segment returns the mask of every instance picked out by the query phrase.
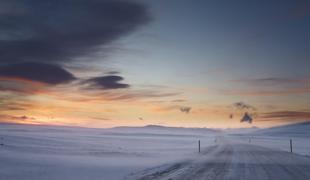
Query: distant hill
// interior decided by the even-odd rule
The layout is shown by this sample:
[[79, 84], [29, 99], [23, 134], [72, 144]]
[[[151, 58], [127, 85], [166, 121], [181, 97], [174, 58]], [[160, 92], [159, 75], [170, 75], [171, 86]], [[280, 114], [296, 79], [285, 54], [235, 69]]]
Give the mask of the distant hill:
[[310, 137], [310, 122], [304, 122], [300, 123], [292, 124], [280, 126], [265, 129], [261, 129], [254, 132], [252, 133], [255, 135], [259, 135], [278, 136], [284, 136], [293, 137], [291, 136], [300, 137]]
[[146, 125], [148, 126], [135, 127], [123, 126], [107, 129], [110, 131], [120, 133], [149, 134], [160, 134], [179, 135], [205, 135], [212, 134], [221, 132], [220, 130], [205, 128], [193, 128], [175, 127], [171, 127], [156, 125]]

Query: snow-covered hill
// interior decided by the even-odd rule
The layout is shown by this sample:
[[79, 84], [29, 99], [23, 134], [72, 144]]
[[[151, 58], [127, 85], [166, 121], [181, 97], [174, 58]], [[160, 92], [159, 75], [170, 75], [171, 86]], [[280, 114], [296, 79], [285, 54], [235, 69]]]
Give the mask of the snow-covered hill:
[[267, 136], [286, 137], [310, 137], [310, 122], [305, 122], [301, 123], [291, 124], [287, 125], [274, 127], [265, 129], [261, 129], [254, 132], [253, 131], [253, 135], [262, 135]]
[[185, 158], [197, 153], [197, 143], [198, 139], [202, 139], [202, 148], [207, 146], [213, 142], [212, 134], [206, 130], [199, 134], [190, 134], [189, 131], [195, 131], [195, 129], [177, 128], [172, 128], [157, 126], [138, 127], [134, 128], [128, 127], [123, 127], [108, 129], [97, 129], [74, 127], [47, 126], [12, 124], [0, 124], [0, 145], [0, 164], [0, 180], [54, 180], [58, 179], [75, 180], [100, 180], [104, 179], [115, 180], [121, 179], [129, 173]]

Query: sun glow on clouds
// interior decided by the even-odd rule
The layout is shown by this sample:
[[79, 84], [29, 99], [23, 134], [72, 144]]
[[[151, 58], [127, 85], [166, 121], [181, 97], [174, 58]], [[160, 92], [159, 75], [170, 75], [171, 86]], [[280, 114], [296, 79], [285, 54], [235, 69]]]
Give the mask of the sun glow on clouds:
[[[84, 126], [91, 127], [134, 126], [152, 124], [174, 126], [201, 127], [240, 127], [265, 126], [310, 120], [310, 95], [309, 52], [309, 13], [292, 2], [274, 3], [266, 7], [257, 2], [253, 4], [236, 2], [226, 4], [201, 2], [197, 3], [172, 1], [171, 4], [164, 1], [116, 1], [76, 0], [72, 6], [72, 0], [52, 1], [47, 2], [31, 0], [27, 1], [12, 0], [0, 2], [0, 122]], [[244, 113], [249, 113], [253, 118], [253, 124], [239, 123]], [[287, 12], [288, 7], [296, 7], [296, 12]], [[296, 21], [293, 29], [291, 21]]]
[[[266, 107], [261, 106], [257, 107], [240, 102], [227, 104], [226, 102], [216, 101], [215, 105], [210, 98], [215, 95], [208, 91], [202, 90], [196, 91], [196, 88], [170, 88], [161, 86], [157, 87], [153, 86], [141, 88], [132, 87], [128, 87], [112, 89], [94, 89], [85, 88], [85, 84], [81, 83], [77, 80], [68, 84], [61, 84], [56, 86], [52, 86], [48, 84], [21, 78], [9, 78], [1, 77], [1, 85], [7, 88], [1, 92], [2, 98], [0, 102], [2, 107], [2, 113], [1, 122], [8, 122], [38, 124], [63, 125], [95, 127], [110, 127], [122, 125], [133, 125], [138, 126], [150, 124], [157, 124], [174, 126], [201, 127], [229, 128], [242, 127], [252, 127], [254, 124], [240, 124], [239, 121], [245, 111], [254, 111], [255, 126], [260, 126], [265, 127], [282, 123], [286, 119], [292, 120], [296, 119], [296, 121], [310, 117], [308, 112], [280, 112], [281, 108], [273, 110], [275, 107], [270, 106]], [[188, 108], [189, 112], [183, 112], [181, 108]], [[228, 117], [232, 113], [234, 118]], [[209, 98], [208, 102], [203, 98]], [[183, 90], [178, 92], [176, 89]], [[196, 93], [193, 95], [193, 89]]]
[[[196, 103], [190, 100], [180, 100], [178, 95], [165, 96], [167, 92], [163, 93], [162, 92], [155, 95], [160, 99], [154, 102], [154, 93], [146, 91], [138, 96], [133, 89], [124, 91], [122, 90], [105, 91], [104, 93], [100, 92], [89, 92], [82, 89], [70, 90], [73, 88], [61, 87], [58, 88], [52, 87], [50, 93], [46, 87], [45, 93], [34, 94], [30, 93], [22, 102], [22, 98], [18, 98], [19, 106], [14, 109], [14, 104], [16, 101], [7, 102], [3, 103], [12, 106], [2, 111], [5, 114], [18, 117], [26, 116], [30, 118], [10, 118], [12, 122], [38, 124], [69, 125], [93, 127], [111, 127], [121, 125], [135, 125], [137, 126], [151, 124], [158, 124], [175, 126], [179, 126], [198, 127], [196, 126], [229, 128], [238, 127], [249, 127], [253, 125], [239, 124], [243, 111], [234, 110], [230, 105], [214, 105], [206, 103]], [[255, 126], [270, 126], [276, 123], [269, 120], [280, 115], [275, 112], [274, 117], [270, 114], [255, 117]], [[192, 110], [187, 113], [180, 111], [180, 108], [190, 105]], [[230, 119], [228, 115], [234, 113], [234, 119]], [[290, 118], [301, 114], [291, 114]], [[15, 98], [20, 96], [13, 92]], [[143, 116], [143, 120], [138, 118]], [[161, 93], [165, 95], [160, 97]]]

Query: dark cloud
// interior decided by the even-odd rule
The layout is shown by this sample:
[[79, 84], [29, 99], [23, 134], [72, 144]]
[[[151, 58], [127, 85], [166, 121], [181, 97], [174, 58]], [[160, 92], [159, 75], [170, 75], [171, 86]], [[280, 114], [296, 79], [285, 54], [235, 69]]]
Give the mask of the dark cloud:
[[282, 119], [289, 120], [301, 120], [310, 119], [310, 112], [308, 111], [275, 111], [273, 112], [263, 113], [258, 116], [264, 120]]
[[253, 120], [252, 115], [248, 114], [250, 113], [245, 112], [244, 116], [241, 118], [240, 122], [245, 122], [252, 123]]
[[128, 88], [131, 86], [128, 84], [120, 83], [124, 78], [120, 76], [112, 75], [108, 75], [110, 76], [104, 76], [91, 78], [84, 81], [82, 83], [87, 85], [86, 89], [119, 89]]
[[14, 78], [23, 79], [27, 80], [40, 82], [54, 85], [64, 83], [66, 83], [76, 79], [73, 74], [72, 74], [60, 66], [59, 65], [55, 65], [43, 63], [25, 62], [26, 63], [21, 63], [2, 66], [0, 66], [0, 77], [5, 78]]
[[300, 19], [305, 18], [305, 17], [310, 15], [310, 2], [307, 0], [300, 0], [302, 1], [298, 1], [294, 2], [296, 3], [295, 7], [292, 8], [292, 10], [289, 15], [291, 15], [289, 16], [296, 19]]
[[[132, 1], [98, 0], [58, 0], [48, 1], [26, 0], [11, 0], [7, 1], [3, 0], [0, 3], [0, 58], [2, 63], [6, 63], [32, 61], [54, 63], [61, 63], [69, 61], [75, 58], [95, 52], [101, 47], [131, 32], [140, 26], [148, 22], [150, 18], [146, 7], [138, 3]], [[6, 10], [1, 7], [8, 7], [10, 11]]]
[[182, 112], [186, 113], [190, 113], [190, 112], [192, 108], [190, 107], [181, 107], [178, 109]]
[[233, 104], [233, 107], [237, 108], [239, 110], [256, 110], [256, 108], [254, 106], [247, 104], [243, 102], [237, 102]]
[[229, 116], [230, 119], [233, 119], [234, 117], [233, 113], [232, 115], [231, 113]]
[[106, 74], [113, 75], [120, 74], [120, 72], [118, 71], [110, 71]]

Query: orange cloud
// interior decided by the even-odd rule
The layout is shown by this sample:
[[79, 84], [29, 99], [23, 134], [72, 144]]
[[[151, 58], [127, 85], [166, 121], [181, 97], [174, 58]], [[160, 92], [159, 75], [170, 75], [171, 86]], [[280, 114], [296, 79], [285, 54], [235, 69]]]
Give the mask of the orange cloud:
[[15, 123], [32, 124], [40, 124], [35, 117], [32, 117], [24, 115], [20, 116], [6, 115], [0, 115], [0, 122], [3, 123]]

